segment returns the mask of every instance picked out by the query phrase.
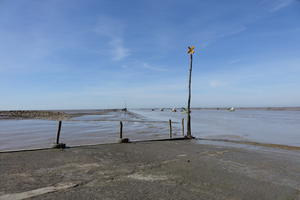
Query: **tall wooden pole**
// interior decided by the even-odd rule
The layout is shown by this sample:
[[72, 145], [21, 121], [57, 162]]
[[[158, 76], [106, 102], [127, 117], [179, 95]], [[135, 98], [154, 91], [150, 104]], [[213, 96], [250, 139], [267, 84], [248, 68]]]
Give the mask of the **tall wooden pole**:
[[187, 118], [187, 136], [188, 138], [192, 138], [191, 127], [191, 118], [190, 113], [191, 113], [190, 109], [191, 99], [191, 87], [192, 65], [193, 59], [193, 55], [191, 52], [190, 57], [190, 61], [189, 78], [189, 90], [188, 101]]

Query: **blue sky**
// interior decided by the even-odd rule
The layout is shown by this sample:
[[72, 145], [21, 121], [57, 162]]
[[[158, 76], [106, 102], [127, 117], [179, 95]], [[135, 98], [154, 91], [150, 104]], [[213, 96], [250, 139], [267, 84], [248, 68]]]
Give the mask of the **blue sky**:
[[196, 49], [194, 60], [192, 91], [192, 106], [197, 107], [226, 106], [300, 106], [300, 0], [254, 0], [250, 1], [230, 0], [225, 1], [217, 0], [204, 1], [198, 0], [132, 0], [128, 1], [118, 0], [21, 0], [17, 1], [7, 0], [0, 0], [0, 109], [43, 109], [106, 108], [123, 107], [125, 103], [130, 107], [162, 107], [185, 106], [187, 101], [188, 63], [187, 46], [194, 45]]

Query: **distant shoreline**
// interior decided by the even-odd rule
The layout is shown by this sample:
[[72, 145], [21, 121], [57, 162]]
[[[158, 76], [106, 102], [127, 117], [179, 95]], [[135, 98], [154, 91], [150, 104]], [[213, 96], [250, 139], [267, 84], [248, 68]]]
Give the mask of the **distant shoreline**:
[[0, 111], [0, 120], [4, 120], [23, 119], [33, 119], [54, 120], [66, 120], [70, 119], [74, 117], [78, 117], [84, 115], [99, 115], [104, 114], [110, 112], [119, 112], [123, 110], [121, 109], [96, 109], [94, 110], [18, 110]]
[[[300, 111], [300, 107], [233, 107], [236, 110], [256, 110], [273, 111]], [[227, 110], [232, 107], [193, 107], [192, 106], [191, 110]], [[159, 108], [157, 107], [155, 108], [138, 108], [144, 110], [149, 110], [153, 109], [156, 110], [160, 110], [162, 108], [166, 110], [170, 110], [173, 108], [163, 107]], [[179, 109], [181, 108], [176, 108], [176, 107], [174, 108]]]
[[[264, 110], [269, 111], [267, 110], [272, 111], [300, 111], [300, 107], [234, 107], [236, 111], [237, 110]], [[201, 108], [202, 107], [198, 108], [192, 108], [192, 110], [226, 110], [229, 108], [227, 107], [205, 107]]]
[[[125, 110], [121, 109], [79, 109], [77, 110], [72, 110], [16, 110], [0, 111], [0, 120], [26, 119], [33, 119], [56, 120], [68, 120], [74, 117], [78, 117], [84, 115], [99, 115], [104, 114], [110, 112], [121, 112]], [[300, 111], [300, 107], [238, 107], [234, 110], [248, 110], [269, 111]], [[197, 107], [191, 110], [218, 110], [222, 111], [224, 110], [228, 110], [228, 107], [209, 107], [205, 108]], [[160, 110], [160, 108], [139, 108], [145, 110]], [[172, 108], [164, 108], [166, 112]], [[133, 114], [133, 113], [129, 111], [127, 112]]]
[[[23, 109], [15, 110], [17, 109], [0, 110], [0, 115], [4, 113], [5, 114], [8, 112], [58, 112], [72, 114], [76, 113], [77, 114], [81, 113], [84, 114], [96, 113], [109, 112], [113, 112], [120, 111], [123, 109], [121, 108], [112, 108], [102, 109], [96, 108], [94, 109]], [[300, 111], [300, 107], [296, 106], [298, 107], [232, 107], [236, 110], [264, 110], [283, 111]], [[195, 110], [228, 110], [230, 107], [193, 107], [190, 109]], [[146, 108], [129, 108], [130, 110], [133, 109], [139, 109], [146, 110], [153, 109], [155, 110], [163, 108], [166, 109], [170, 109], [175, 108], [173, 107], [148, 107]], [[177, 109], [179, 109], [182, 107], [174, 107]]]

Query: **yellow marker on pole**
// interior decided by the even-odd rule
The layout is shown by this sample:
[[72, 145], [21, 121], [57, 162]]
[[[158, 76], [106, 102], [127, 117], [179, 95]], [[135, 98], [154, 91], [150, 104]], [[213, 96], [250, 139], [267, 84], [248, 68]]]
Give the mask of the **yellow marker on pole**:
[[188, 49], [188, 54], [194, 54], [195, 52], [195, 47], [193, 46], [189, 46]]

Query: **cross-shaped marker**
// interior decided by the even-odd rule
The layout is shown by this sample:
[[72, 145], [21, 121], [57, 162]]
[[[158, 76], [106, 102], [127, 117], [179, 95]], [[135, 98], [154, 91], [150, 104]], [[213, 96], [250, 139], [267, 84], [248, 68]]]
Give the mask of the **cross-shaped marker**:
[[188, 49], [188, 54], [194, 54], [195, 52], [194, 48], [195, 50], [195, 47], [193, 46], [189, 46]]

